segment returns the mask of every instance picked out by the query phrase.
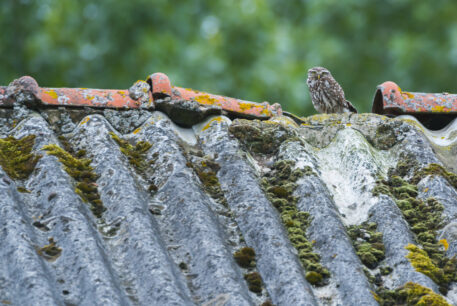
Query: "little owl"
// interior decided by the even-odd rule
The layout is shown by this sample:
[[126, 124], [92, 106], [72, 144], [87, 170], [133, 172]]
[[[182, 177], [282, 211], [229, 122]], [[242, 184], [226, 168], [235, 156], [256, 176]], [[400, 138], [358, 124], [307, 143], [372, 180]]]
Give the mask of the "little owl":
[[357, 111], [353, 105], [349, 101], [345, 99], [344, 92], [342, 88], [327, 69], [322, 67], [315, 67], [308, 70], [308, 76], [307, 83], [313, 104], [316, 110], [321, 113], [341, 113], [352, 112], [357, 113]]

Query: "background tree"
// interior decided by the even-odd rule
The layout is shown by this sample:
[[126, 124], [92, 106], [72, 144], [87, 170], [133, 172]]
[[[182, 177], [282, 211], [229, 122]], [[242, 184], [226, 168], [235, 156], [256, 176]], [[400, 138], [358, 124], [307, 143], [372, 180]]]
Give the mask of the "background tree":
[[135, 81], [157, 71], [167, 73], [174, 84], [255, 101], [280, 102], [285, 109], [303, 115], [314, 113], [305, 83], [307, 68], [319, 65], [327, 67], [344, 88], [348, 99], [361, 111], [370, 111], [375, 85], [391, 79], [409, 91], [456, 92], [455, 77], [457, 69], [457, 2], [450, 0], [437, 0], [432, 2], [356, 0], [343, 1], [333, 0], [227, 0], [223, 1], [117, 0], [1, 0], [0, 8], [0, 84], [4, 85], [24, 74], [33, 75], [42, 86], [66, 86], [112, 88], [127, 88]]

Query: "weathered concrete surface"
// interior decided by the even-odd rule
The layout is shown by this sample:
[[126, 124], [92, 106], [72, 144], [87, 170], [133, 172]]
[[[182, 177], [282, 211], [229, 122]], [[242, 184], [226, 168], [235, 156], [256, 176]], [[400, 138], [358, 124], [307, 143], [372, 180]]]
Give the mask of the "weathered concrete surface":
[[[30, 177], [23, 181], [14, 181], [0, 168], [0, 303], [18, 305], [259, 305], [267, 301], [277, 305], [377, 305], [373, 295], [380, 285], [393, 290], [411, 280], [438, 292], [438, 286], [428, 277], [416, 271], [405, 256], [409, 252], [403, 248], [409, 243], [417, 243], [415, 236], [392, 197], [384, 195], [373, 196], [373, 189], [405, 155], [414, 158], [420, 168], [432, 163], [442, 164], [446, 169], [456, 169], [454, 157], [449, 152], [456, 151], [455, 121], [441, 133], [428, 131], [410, 119], [390, 119], [376, 115], [318, 115], [306, 118], [304, 125], [298, 126], [286, 118], [276, 118], [267, 123], [273, 132], [269, 134], [272, 150], [267, 154], [258, 151], [257, 143], [246, 144], [230, 132], [230, 125], [250, 125], [249, 121], [234, 121], [222, 116], [212, 117], [188, 129], [178, 127], [165, 115], [159, 112], [109, 112], [94, 114], [43, 110], [38, 113], [21, 108], [0, 113], [1, 137], [36, 135], [34, 152], [43, 155]], [[295, 169], [308, 169], [308, 174], [299, 178], [293, 191], [297, 211], [310, 213], [310, 222], [305, 234], [323, 266], [329, 270], [330, 276], [323, 286], [316, 287], [309, 282], [286, 226], [261, 183], [274, 164], [282, 160], [292, 161]], [[41, 148], [47, 144], [65, 145], [57, 138], [62, 132], [74, 150], [84, 149], [98, 178], [95, 185], [107, 210], [97, 219], [75, 191], [75, 182], [56, 157], [48, 155]], [[444, 227], [439, 231], [437, 239], [445, 238], [449, 245], [447, 256], [457, 255], [457, 193], [455, 187], [438, 174], [422, 177], [417, 185], [419, 198], [435, 197], [443, 206]], [[359, 225], [365, 221], [375, 222], [383, 238], [385, 257], [379, 265], [392, 267], [392, 274], [381, 276], [378, 268], [369, 270], [362, 264], [347, 233], [347, 226]], [[132, 164], [112, 137], [110, 131], [134, 145], [140, 141], [148, 141], [152, 146], [143, 157], [148, 167], [140, 170]], [[244, 246], [255, 250], [255, 265], [245, 268], [238, 266], [232, 254]], [[62, 251], [53, 261], [39, 254], [38, 249], [48, 244], [51, 236]], [[258, 294], [251, 291], [243, 275], [258, 272], [263, 283]], [[218, 166], [208, 181], [195, 169], [208, 167], [208, 162]], [[446, 297], [457, 305], [455, 282]], [[371, 282], [364, 269], [377, 278], [377, 283]], [[17, 192], [19, 186], [26, 188], [30, 193]], [[264, 132], [253, 126], [249, 133]], [[215, 187], [219, 193], [210, 192]]]

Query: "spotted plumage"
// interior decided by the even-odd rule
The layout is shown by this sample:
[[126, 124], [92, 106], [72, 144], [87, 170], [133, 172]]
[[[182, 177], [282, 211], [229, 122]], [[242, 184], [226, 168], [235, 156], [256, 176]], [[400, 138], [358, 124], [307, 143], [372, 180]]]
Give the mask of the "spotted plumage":
[[307, 83], [313, 104], [316, 110], [321, 113], [343, 113], [352, 112], [357, 113], [357, 111], [353, 105], [349, 101], [345, 99], [344, 92], [342, 88], [327, 69], [322, 67], [315, 67], [308, 70], [308, 76]]

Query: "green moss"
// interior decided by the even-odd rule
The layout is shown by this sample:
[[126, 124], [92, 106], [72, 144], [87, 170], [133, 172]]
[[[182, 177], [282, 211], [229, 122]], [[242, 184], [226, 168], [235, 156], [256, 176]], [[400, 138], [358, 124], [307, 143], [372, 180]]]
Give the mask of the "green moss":
[[129, 163], [133, 166], [135, 170], [148, 184], [148, 191], [154, 193], [158, 191], [158, 188], [153, 181], [153, 177], [147, 172], [155, 162], [155, 157], [156, 159], [159, 153], [154, 153], [150, 161], [147, 160], [147, 153], [152, 146], [149, 142], [144, 141], [140, 141], [133, 145], [128, 141], [121, 138], [111, 131], [110, 134], [113, 139], [119, 146], [120, 150], [128, 159]]
[[[313, 252], [313, 247], [306, 237], [306, 231], [311, 221], [310, 217], [308, 213], [299, 211], [296, 206], [297, 199], [292, 195], [297, 186], [295, 182], [300, 178], [304, 176], [316, 175], [311, 167], [306, 167], [302, 169], [293, 169], [294, 161], [279, 160], [271, 167], [271, 171], [266, 173], [261, 179], [262, 186], [269, 200], [280, 214], [281, 220], [288, 234], [290, 240], [292, 244], [298, 252], [298, 257], [313, 284], [319, 286], [326, 284], [330, 275], [329, 271], [320, 264], [320, 256]], [[254, 157], [257, 155], [274, 155], [279, 151], [279, 147], [286, 142], [291, 141], [295, 141], [302, 142], [293, 130], [287, 128], [276, 122], [269, 121], [249, 120], [236, 119], [229, 128], [229, 132], [238, 139], [242, 147], [250, 152]]]
[[228, 206], [226, 199], [221, 187], [217, 174], [220, 168], [219, 164], [217, 163], [211, 158], [207, 156], [203, 156], [203, 152], [200, 151], [196, 154], [192, 154], [188, 151], [185, 155], [188, 161], [186, 164], [188, 167], [192, 168], [199, 178], [206, 192], [214, 199], [226, 207]]
[[154, 160], [146, 161], [147, 153], [152, 146], [149, 142], [144, 141], [140, 141], [133, 145], [130, 142], [119, 137], [115, 133], [111, 132], [110, 133], [111, 136], [119, 146], [122, 153], [127, 157], [129, 162], [138, 172], [143, 173], [155, 162]]
[[380, 274], [384, 276], [389, 275], [391, 272], [392, 274], [393, 269], [391, 267], [387, 266], [384, 266], [380, 267]]
[[372, 193], [374, 196], [378, 196], [382, 194], [389, 195], [389, 196], [391, 195], [390, 191], [390, 187], [383, 183], [382, 179], [381, 181], [378, 181], [374, 188], [373, 187]]
[[91, 160], [87, 158], [77, 158], [57, 145], [53, 144], [44, 146], [43, 149], [50, 155], [56, 156], [64, 166], [64, 170], [76, 181], [75, 191], [81, 198], [84, 202], [90, 204], [90, 209], [97, 218], [100, 218], [106, 209], [103, 205], [99, 195], [96, 180], [98, 179], [98, 175], [94, 172], [94, 168], [90, 166]]
[[381, 306], [401, 305], [414, 306], [412, 305], [431, 306], [451, 306], [443, 297], [438, 294], [434, 293], [431, 289], [422, 286], [416, 283], [408, 282], [403, 286], [394, 290], [384, 290], [379, 292], [375, 294], [375, 298]]
[[[243, 247], [234, 253], [234, 258], [238, 265], [243, 268], [248, 269], [252, 271], [256, 266], [255, 256], [255, 252], [253, 248], [249, 247]], [[258, 272], [251, 272], [244, 275], [244, 279], [245, 279], [248, 285], [249, 290], [256, 293], [261, 293], [262, 289], [262, 283], [260, 275]]]
[[455, 271], [455, 266], [457, 262], [457, 259], [454, 258], [446, 262], [447, 266], [443, 267], [438, 267], [435, 263], [429, 256], [427, 252], [415, 245], [411, 244], [405, 247], [410, 253], [405, 257], [408, 258], [415, 269], [431, 278], [434, 282], [440, 285], [440, 291], [444, 294], [447, 292], [449, 283], [457, 280], [457, 275]]
[[356, 250], [356, 253], [359, 257], [364, 265], [371, 269], [376, 268], [380, 261], [382, 261], [385, 257], [384, 247], [382, 239], [382, 235], [380, 232], [376, 232], [377, 224], [372, 222], [365, 222], [360, 225], [354, 225], [348, 227], [348, 234], [351, 239]]
[[426, 167], [416, 172], [411, 181], [415, 184], [419, 183], [420, 180], [426, 176], [431, 175], [436, 175], [441, 176], [447, 180], [451, 186], [452, 186], [457, 189], [457, 175], [453, 173], [448, 171], [438, 164], [434, 163], [430, 164]]
[[310, 271], [306, 273], [305, 277], [308, 282], [313, 285], [317, 285], [323, 282], [323, 278], [322, 274], [319, 273], [314, 271]]
[[49, 238], [49, 244], [37, 249], [37, 253], [41, 256], [43, 256], [46, 260], [50, 261], [54, 261], [56, 259], [61, 255], [62, 249], [58, 247], [57, 246], [53, 238]]
[[316, 253], [314, 253], [312, 243], [307, 240], [306, 231], [311, 221], [309, 213], [300, 211], [296, 207], [297, 200], [292, 194], [296, 187], [295, 181], [310, 172], [297, 169], [293, 171], [292, 167], [294, 163], [291, 161], [280, 160], [274, 164], [271, 171], [265, 174], [261, 181], [263, 187], [270, 201], [275, 207], [279, 211], [282, 222], [287, 231], [290, 240], [293, 246], [297, 249], [299, 259], [306, 271], [307, 278], [310, 283], [318, 286], [325, 285], [327, 280], [330, 275], [329, 271], [320, 264], [320, 256]]
[[0, 140], [0, 164], [9, 177], [15, 180], [20, 180], [27, 179], [34, 169], [36, 164], [41, 157], [42, 156], [33, 154], [32, 151], [35, 141], [35, 135], [29, 135], [19, 139], [17, 139], [11, 136], [1, 139]]
[[248, 268], [255, 267], [256, 263], [255, 262], [255, 250], [249, 247], [243, 247], [234, 253], [234, 258], [238, 265], [244, 268]]
[[75, 151], [74, 153], [73, 147], [69, 141], [65, 136], [61, 135], [57, 137], [63, 149], [73, 155], [74, 155]]
[[414, 155], [402, 152], [399, 157], [399, 160], [395, 168], [393, 168], [389, 169], [389, 177], [396, 176], [400, 177], [404, 177], [414, 173], [419, 169], [419, 165], [415, 156]]
[[375, 276], [372, 275], [368, 269], [364, 267], [363, 270], [364, 273], [367, 279], [370, 283], [375, 284], [376, 280]]
[[[451, 183], [455, 177], [438, 165], [432, 164], [425, 168], [420, 170], [415, 163], [407, 159], [398, 163], [396, 168], [389, 171], [389, 180], [379, 181], [373, 193], [381, 191], [395, 199], [396, 203], [410, 227], [420, 248], [415, 245], [409, 245], [406, 247], [410, 252], [407, 257], [416, 270], [428, 276], [440, 286], [440, 292], [445, 294], [448, 290], [449, 286], [452, 281], [457, 281], [457, 259], [446, 257], [443, 245], [436, 239], [438, 231], [445, 226], [442, 214], [444, 208], [435, 198], [429, 198], [425, 200], [418, 198], [418, 193], [417, 184], [424, 175], [441, 175], [447, 178]], [[409, 181], [398, 175], [413, 176]]]
[[378, 149], [382, 149], [382, 150], [391, 148], [391, 147], [397, 143], [397, 137], [396, 137], [394, 128], [391, 126], [386, 124], [382, 124], [377, 128], [376, 133], [374, 139], [374, 144]]
[[296, 136], [291, 130], [284, 127], [280, 124], [275, 122], [267, 121], [238, 119], [233, 122], [229, 128], [229, 132], [239, 140], [244, 147], [254, 153], [269, 154], [276, 154], [281, 143]]
[[302, 169], [300, 169], [302, 173], [301, 172], [301, 176], [310, 176], [312, 175], [317, 176], [317, 175], [314, 171], [310, 166], [306, 166]]
[[253, 292], [257, 293], [261, 293], [262, 289], [262, 280], [259, 273], [257, 272], [252, 272], [244, 275], [244, 279], [245, 279], [248, 285], [248, 289]]

